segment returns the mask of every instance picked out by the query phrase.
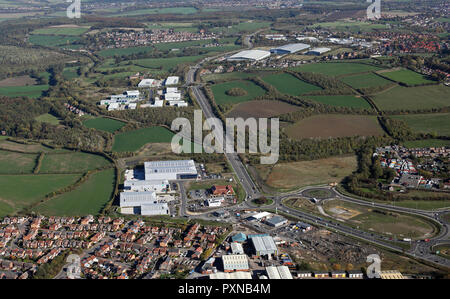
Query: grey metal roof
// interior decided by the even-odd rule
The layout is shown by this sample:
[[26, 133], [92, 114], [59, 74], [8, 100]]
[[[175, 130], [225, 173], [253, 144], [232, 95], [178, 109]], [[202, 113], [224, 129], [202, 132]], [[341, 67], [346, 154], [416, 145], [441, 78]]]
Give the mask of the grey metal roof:
[[154, 192], [124, 192], [120, 193], [120, 205], [121, 207], [134, 206], [139, 206], [146, 203], [150, 203], [155, 201], [156, 199], [156, 193]]
[[278, 47], [271, 49], [271, 51], [274, 50], [281, 50], [288, 51], [292, 53], [307, 49], [311, 46], [310, 45], [302, 43], [291, 43], [293, 44], [289, 44]]

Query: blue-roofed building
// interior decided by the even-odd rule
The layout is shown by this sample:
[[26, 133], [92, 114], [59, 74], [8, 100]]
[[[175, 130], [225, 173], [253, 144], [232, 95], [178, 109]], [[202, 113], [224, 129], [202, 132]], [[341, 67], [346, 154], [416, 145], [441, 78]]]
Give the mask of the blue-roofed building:
[[232, 237], [232, 241], [235, 242], [241, 242], [241, 243], [246, 241], [247, 237], [244, 233], [239, 233], [237, 234]]

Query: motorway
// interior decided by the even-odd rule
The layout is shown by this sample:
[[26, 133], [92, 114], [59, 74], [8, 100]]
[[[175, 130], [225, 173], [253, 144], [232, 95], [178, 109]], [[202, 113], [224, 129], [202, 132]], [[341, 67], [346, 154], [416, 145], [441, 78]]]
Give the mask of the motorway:
[[[387, 237], [353, 228], [324, 218], [287, 207], [283, 203], [283, 199], [300, 194], [309, 188], [313, 188], [317, 189], [317, 187], [308, 187], [299, 191], [279, 195], [272, 197], [274, 203], [263, 208], [273, 209], [276, 208], [280, 211], [303, 219], [307, 222], [321, 226], [339, 233], [369, 242], [392, 250], [442, 266], [450, 268], [450, 261], [432, 253], [431, 247], [438, 244], [450, 244], [448, 224], [441, 217], [450, 210], [430, 211], [426, 211], [383, 204], [356, 199], [339, 193], [336, 189], [328, 187], [324, 187], [332, 193], [333, 197], [346, 201], [362, 205], [381, 208], [388, 210], [410, 214], [425, 217], [437, 224], [440, 228], [439, 234], [430, 239], [430, 242], [411, 242], [411, 249], [406, 252]], [[236, 153], [225, 153], [226, 157], [233, 169], [237, 177], [246, 193], [245, 201], [239, 205], [227, 208], [227, 210], [236, 210], [242, 208], [256, 208], [249, 199], [256, 198], [260, 196], [257, 186], [248, 173], [246, 168]], [[191, 67], [186, 76], [186, 86], [190, 86], [192, 93], [204, 114], [205, 118], [215, 118], [208, 100], [201, 88], [195, 81], [195, 74], [204, 62], [214, 58], [207, 58], [193, 67]], [[186, 212], [186, 197], [182, 194], [182, 204], [180, 215], [187, 217], [191, 217]], [[251, 40], [251, 36], [247, 36], [243, 38], [248, 48], [252, 48]], [[222, 126], [222, 123], [214, 123], [213, 126]], [[203, 217], [206, 215], [197, 215], [194, 217]], [[180, 187], [180, 191], [185, 192], [185, 190]], [[223, 148], [223, 143], [218, 145]]]

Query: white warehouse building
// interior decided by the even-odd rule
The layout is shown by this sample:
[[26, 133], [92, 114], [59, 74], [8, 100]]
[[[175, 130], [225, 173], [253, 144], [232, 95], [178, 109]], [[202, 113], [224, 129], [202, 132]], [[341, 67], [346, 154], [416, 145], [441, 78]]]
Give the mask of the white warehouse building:
[[280, 266], [276, 267], [274, 266], [270, 266], [265, 268], [269, 279], [293, 279], [292, 275], [290, 272], [288, 267], [286, 266]]
[[229, 61], [242, 61], [246, 60], [255, 61], [259, 61], [264, 59], [270, 56], [270, 52], [269, 51], [261, 50], [245, 50], [231, 56], [226, 59]]
[[248, 257], [244, 254], [233, 254], [229, 255], [223, 255], [222, 258], [224, 270], [224, 272], [244, 271], [248, 271], [249, 269]]
[[189, 179], [195, 179], [198, 177], [198, 173], [195, 164], [193, 160], [172, 160], [170, 161], [158, 161], [146, 162], [144, 163], [145, 175], [145, 180], [166, 180]]
[[291, 43], [293, 44], [289, 44], [274, 48], [271, 49], [270, 52], [275, 54], [279, 54], [283, 55], [288, 54], [292, 54], [310, 48], [310, 45], [302, 43]]
[[157, 215], [169, 215], [169, 208], [167, 203], [157, 203], [156, 193], [147, 191], [143, 192], [135, 192], [129, 191], [120, 193], [120, 203], [121, 213], [126, 214], [137, 214], [150, 216]]
[[169, 184], [168, 180], [125, 180], [124, 183], [124, 190], [126, 191], [141, 192], [154, 192], [161, 193], [166, 191], [169, 190]]
[[170, 76], [166, 79], [165, 84], [165, 86], [175, 85], [179, 84], [179, 77], [177, 76]]

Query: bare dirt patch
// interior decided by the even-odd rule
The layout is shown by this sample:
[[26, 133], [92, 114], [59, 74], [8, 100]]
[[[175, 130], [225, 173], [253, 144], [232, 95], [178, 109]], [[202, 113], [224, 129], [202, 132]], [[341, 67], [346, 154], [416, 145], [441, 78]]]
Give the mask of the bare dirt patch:
[[377, 121], [376, 117], [372, 116], [346, 115], [317, 115], [302, 120], [286, 128], [286, 132], [288, 136], [295, 139], [314, 138], [325, 138], [359, 136], [378, 136], [383, 134], [383, 131]]
[[255, 168], [262, 172], [265, 179], [265, 183], [270, 187], [280, 189], [287, 189], [298, 188], [304, 186], [333, 183], [331, 182], [339, 182], [345, 177], [351, 174], [356, 169], [357, 163], [355, 156], [341, 156], [339, 157], [335, 157], [310, 161], [306, 161], [285, 163], [280, 163], [273, 166], [269, 174], [264, 174], [265, 170], [262, 166], [256, 166]]
[[252, 101], [241, 103], [235, 106], [232, 111], [229, 112], [227, 116], [228, 117], [236, 118], [241, 117], [245, 119], [252, 117], [261, 117], [265, 118], [272, 117], [283, 114], [299, 110], [301, 108], [290, 104], [278, 101], [262, 100], [257, 101]]
[[0, 80], [0, 87], [22, 86], [36, 85], [35, 84], [37, 83], [36, 79], [29, 77], [31, 76], [24, 75], [26, 76], [20, 76], [11, 78], [3, 79], [5, 80]]

